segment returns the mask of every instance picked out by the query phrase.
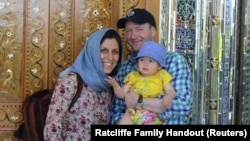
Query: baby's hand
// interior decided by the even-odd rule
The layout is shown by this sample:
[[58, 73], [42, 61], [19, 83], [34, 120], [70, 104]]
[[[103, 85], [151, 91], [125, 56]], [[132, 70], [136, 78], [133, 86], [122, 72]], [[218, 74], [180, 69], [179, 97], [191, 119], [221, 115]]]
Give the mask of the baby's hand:
[[172, 105], [173, 97], [171, 95], [167, 94], [165, 94], [163, 98], [162, 103], [165, 108], [170, 109]]
[[115, 79], [116, 78], [114, 78], [110, 76], [107, 76], [109, 77], [104, 80], [106, 81], [115, 88], [115, 87], [119, 86], [119, 85]]

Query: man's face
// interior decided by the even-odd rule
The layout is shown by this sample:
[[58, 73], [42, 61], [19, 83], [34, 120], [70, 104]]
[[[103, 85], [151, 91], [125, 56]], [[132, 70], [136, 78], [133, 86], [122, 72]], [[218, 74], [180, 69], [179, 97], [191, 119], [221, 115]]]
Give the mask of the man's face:
[[127, 21], [125, 27], [125, 34], [127, 41], [133, 49], [134, 51], [138, 51], [143, 43], [148, 40], [153, 40], [153, 38], [155, 35], [155, 28], [148, 23], [142, 24], [137, 24], [130, 21]]

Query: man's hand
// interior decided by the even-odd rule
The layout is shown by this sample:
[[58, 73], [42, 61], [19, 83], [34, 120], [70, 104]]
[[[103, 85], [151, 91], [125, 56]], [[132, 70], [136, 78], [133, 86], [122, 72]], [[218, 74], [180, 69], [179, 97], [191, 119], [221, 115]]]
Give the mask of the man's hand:
[[133, 89], [130, 89], [128, 93], [126, 93], [125, 97], [125, 101], [128, 108], [135, 108], [137, 103], [137, 101], [139, 97], [139, 95], [134, 92]]
[[172, 105], [173, 98], [174, 97], [169, 94], [165, 94], [163, 98], [162, 103], [165, 108], [170, 109]]
[[[167, 108], [163, 106], [162, 100], [161, 100], [157, 98], [143, 98], [143, 109], [149, 110], [157, 113], [161, 113]], [[128, 93], [126, 93], [125, 98], [125, 102], [128, 108], [135, 108], [137, 103], [137, 101], [139, 97], [139, 95], [134, 92], [133, 89], [130, 89]], [[171, 105], [170, 106], [171, 108]]]

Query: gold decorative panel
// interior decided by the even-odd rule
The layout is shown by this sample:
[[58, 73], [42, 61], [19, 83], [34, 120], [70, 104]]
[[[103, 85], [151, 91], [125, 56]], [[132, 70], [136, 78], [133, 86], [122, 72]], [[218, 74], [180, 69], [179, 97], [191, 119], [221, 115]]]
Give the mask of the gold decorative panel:
[[40, 89], [47, 88], [53, 88], [59, 73], [70, 65], [74, 60], [82, 48], [89, 35], [96, 30], [107, 27], [116, 28], [116, 22], [120, 16], [118, 10], [120, 6], [120, 1], [112, 0], [42, 0], [0, 0], [0, 96], [0, 140], [14, 140], [12, 134], [19, 126], [23, 119], [22, 107], [22, 103], [25, 97]]
[[49, 42], [48, 43], [49, 27], [48, 23], [49, 13], [49, 1], [43, 0], [34, 1], [32, 0], [28, 0], [26, 4], [27, 8], [27, 17], [25, 17], [26, 24], [27, 30], [26, 28], [25, 41], [25, 53], [24, 51], [25, 57], [25, 80], [24, 84], [25, 94], [29, 95], [36, 91], [48, 86], [45, 82], [47, 82], [48, 77], [46, 72], [49, 72], [47, 68], [48, 64], [48, 56], [47, 52], [51, 50], [48, 48]]
[[[25, 97], [40, 89], [47, 88], [53, 88], [59, 73], [70, 65], [74, 60], [82, 48], [89, 35], [96, 30], [107, 27], [116, 28], [116, 23], [119, 18], [126, 15], [128, 10], [133, 6], [145, 8], [153, 13], [158, 21], [159, 0], [149, 0], [141, 1], [137, 0], [129, 1], [105, 0], [34, 0], [0, 0], [0, 96], [0, 140], [14, 140], [12, 134], [19, 126], [23, 119], [22, 107], [22, 103]], [[123, 31], [119, 30], [120, 34], [124, 37]]]
[[23, 68], [24, 49], [23, 44], [24, 46], [23, 35], [24, 31], [23, 26], [23, 13], [24, 7], [22, 1], [14, 0], [10, 1], [0, 1], [0, 96], [1, 94], [0, 101], [0, 128], [6, 130], [12, 130], [17, 128], [19, 123], [22, 121], [21, 104], [23, 97], [21, 93], [23, 86], [22, 79], [23, 81], [22, 75], [20, 75], [24, 73]]
[[[0, 94], [1, 96], [0, 101], [10, 100], [13, 101], [17, 101], [21, 98], [19, 94], [22, 88], [21, 81], [21, 74], [23, 73], [22, 64], [22, 58], [24, 57], [22, 53], [24, 49], [23, 47], [24, 43], [21, 35], [23, 34], [24, 30], [22, 25], [23, 23], [23, 7], [22, 2], [18, 2], [13, 0], [11, 1], [5, 2], [7, 1], [0, 2]], [[20, 73], [15, 73], [17, 71]], [[1, 122], [0, 125], [1, 127]]]

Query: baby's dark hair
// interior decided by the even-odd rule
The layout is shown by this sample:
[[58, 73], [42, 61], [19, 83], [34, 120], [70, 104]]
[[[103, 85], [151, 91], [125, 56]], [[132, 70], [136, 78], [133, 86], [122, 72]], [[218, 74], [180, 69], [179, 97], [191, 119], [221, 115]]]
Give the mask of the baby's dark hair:
[[105, 39], [114, 39], [112, 38], [116, 39], [117, 42], [119, 46], [119, 57], [120, 55], [119, 59], [118, 63], [119, 62], [115, 68], [114, 69], [109, 75], [112, 76], [116, 75], [118, 71], [118, 69], [121, 65], [122, 57], [122, 48], [123, 50], [122, 44], [122, 40], [118, 32], [112, 29], [111, 29], [107, 31], [102, 38], [100, 44], [101, 44], [103, 43]]

